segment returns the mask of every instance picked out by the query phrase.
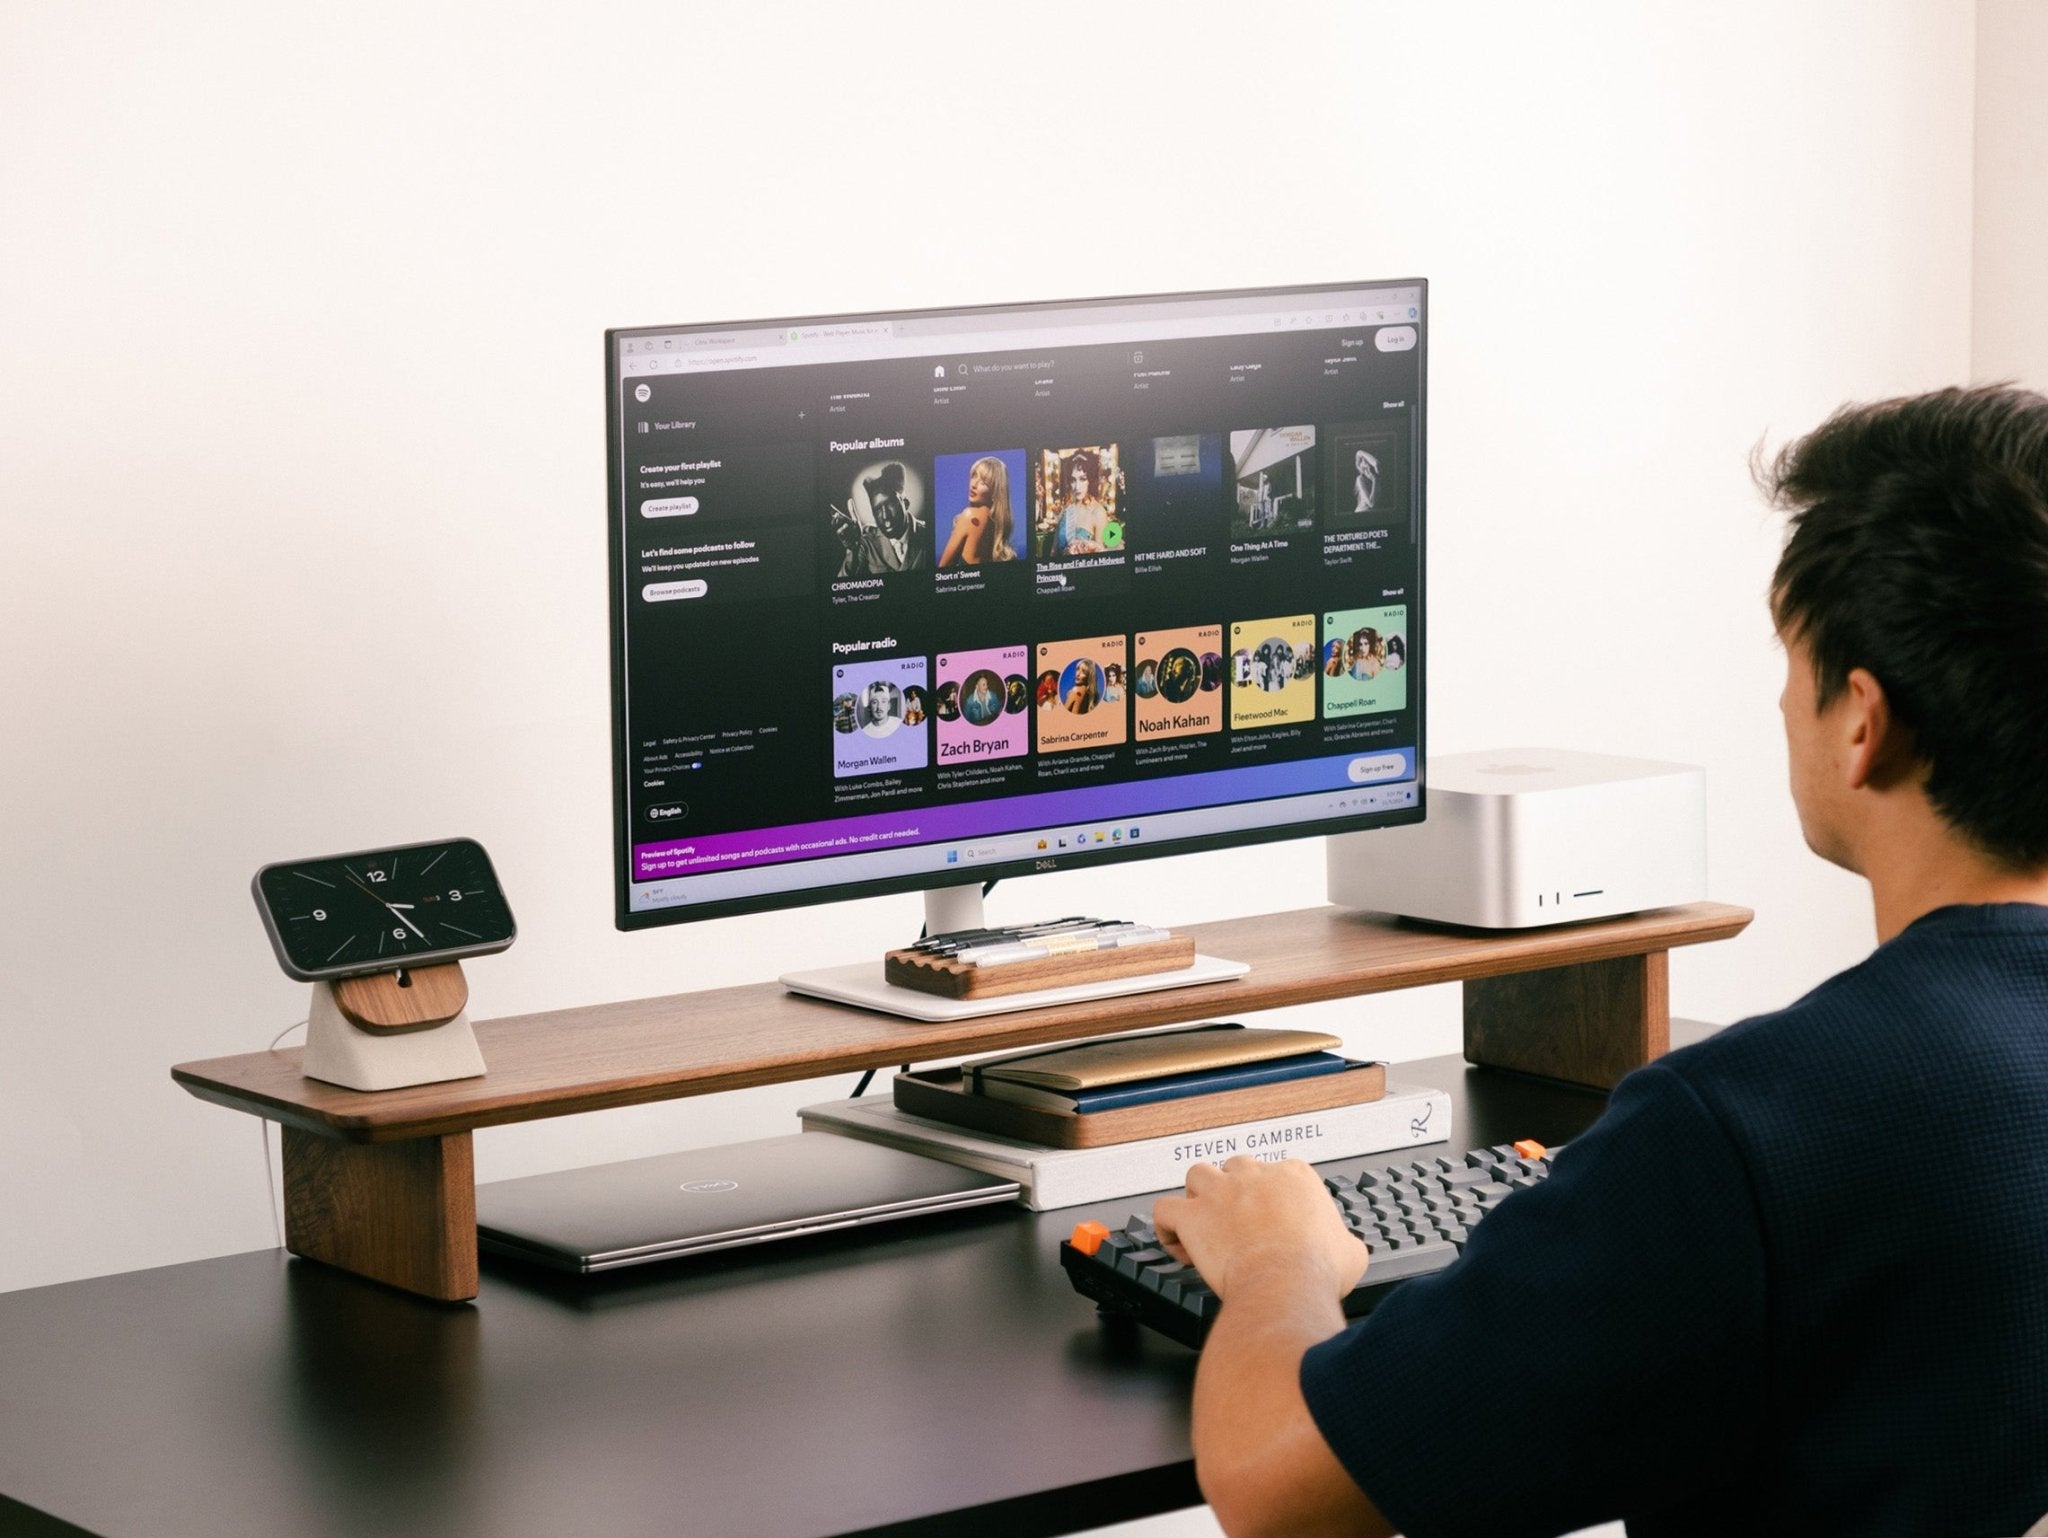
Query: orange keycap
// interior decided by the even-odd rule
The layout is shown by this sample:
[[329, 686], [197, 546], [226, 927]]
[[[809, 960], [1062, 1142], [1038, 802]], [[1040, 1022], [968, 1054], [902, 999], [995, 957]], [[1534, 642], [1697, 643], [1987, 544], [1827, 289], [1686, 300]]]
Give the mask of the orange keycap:
[[1524, 1158], [1533, 1160], [1542, 1158], [1547, 1151], [1544, 1145], [1531, 1138], [1515, 1141], [1512, 1146], [1517, 1154]]
[[1077, 1223], [1070, 1240], [1072, 1247], [1084, 1254], [1093, 1256], [1108, 1236], [1109, 1230], [1102, 1222], [1090, 1220]]

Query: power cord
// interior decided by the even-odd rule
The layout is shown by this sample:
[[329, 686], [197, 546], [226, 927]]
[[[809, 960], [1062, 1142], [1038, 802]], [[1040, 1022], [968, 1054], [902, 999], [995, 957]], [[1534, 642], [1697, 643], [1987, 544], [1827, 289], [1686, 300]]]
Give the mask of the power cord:
[[[279, 1212], [277, 1186], [272, 1164], [270, 1132], [271, 1124], [267, 1119], [258, 1118], [258, 1127], [262, 1146], [269, 1214], [272, 1218], [274, 1235], [278, 1249], [284, 1248], [284, 1240]], [[309, 1024], [308, 1020], [302, 1020], [281, 1030], [265, 1050], [273, 1052], [288, 1034]]]
[[[878, 1069], [870, 1068], [864, 1072], [852, 1093], [852, 1098], [858, 1098], [863, 1095]], [[909, 1072], [912, 1064], [906, 1063], [901, 1066], [901, 1072]]]

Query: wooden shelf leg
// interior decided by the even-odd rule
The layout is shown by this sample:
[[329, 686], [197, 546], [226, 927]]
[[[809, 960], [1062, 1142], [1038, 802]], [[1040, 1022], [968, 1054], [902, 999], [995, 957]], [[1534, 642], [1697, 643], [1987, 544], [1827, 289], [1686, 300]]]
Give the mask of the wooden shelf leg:
[[479, 1291], [472, 1140], [469, 1131], [386, 1143], [350, 1143], [286, 1126], [282, 1130], [286, 1246], [290, 1251], [429, 1298], [450, 1302], [472, 1300]]
[[1669, 1047], [1668, 952], [1660, 951], [1503, 976], [1467, 979], [1464, 983], [1464, 1056], [1471, 1062], [1606, 1089], [1629, 1071], [1665, 1053]]

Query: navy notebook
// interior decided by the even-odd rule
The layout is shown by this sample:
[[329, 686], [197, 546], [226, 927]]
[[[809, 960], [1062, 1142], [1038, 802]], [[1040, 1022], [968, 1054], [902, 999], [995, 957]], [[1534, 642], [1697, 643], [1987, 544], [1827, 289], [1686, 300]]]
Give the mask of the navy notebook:
[[1314, 1052], [1250, 1063], [1169, 1075], [1088, 1089], [1050, 1090], [984, 1077], [978, 1091], [987, 1098], [1083, 1114], [1339, 1072], [1354, 1065], [1347, 1058], [1328, 1052]]

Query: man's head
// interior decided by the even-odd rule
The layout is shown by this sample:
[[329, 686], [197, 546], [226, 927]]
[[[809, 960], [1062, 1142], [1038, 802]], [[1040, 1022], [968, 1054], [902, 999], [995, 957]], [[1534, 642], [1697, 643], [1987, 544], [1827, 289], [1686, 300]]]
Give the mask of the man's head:
[[2024, 872], [2048, 867], [2048, 397], [2008, 387], [1987, 386], [1847, 407], [1757, 470], [1766, 493], [1791, 512], [1791, 533], [1772, 582], [1772, 614], [1795, 665], [1784, 698], [1796, 793], [1809, 842], [1825, 857], [1847, 864], [1839, 826], [1831, 826], [1827, 721], [1875, 708], [1892, 731], [1894, 763], [1877, 770], [1912, 775], [1948, 828], [1999, 866]]
[[908, 527], [909, 515], [905, 468], [894, 462], [883, 466], [878, 474], [863, 483], [877, 527], [885, 536], [894, 539], [902, 538]]

